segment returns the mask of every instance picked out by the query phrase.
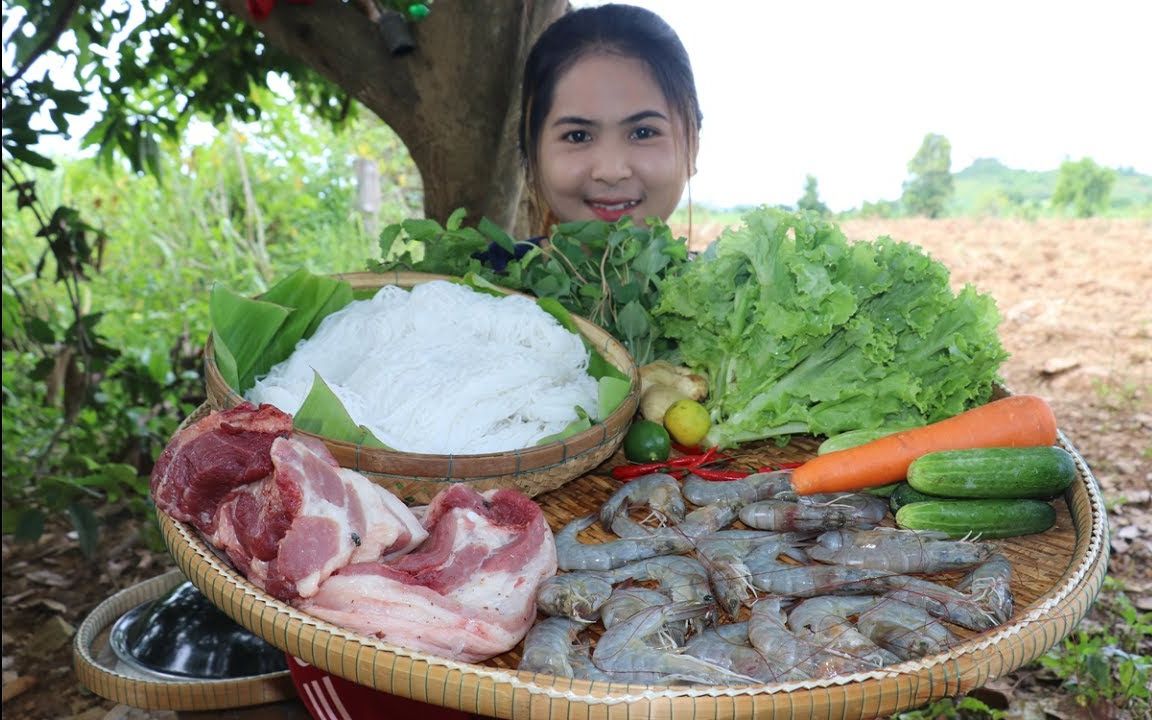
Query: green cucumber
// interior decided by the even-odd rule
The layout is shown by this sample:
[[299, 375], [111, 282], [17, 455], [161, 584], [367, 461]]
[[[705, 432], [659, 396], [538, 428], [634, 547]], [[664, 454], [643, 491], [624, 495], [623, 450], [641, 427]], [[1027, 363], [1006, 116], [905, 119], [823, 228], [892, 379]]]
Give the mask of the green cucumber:
[[889, 498], [889, 503], [893, 513], [897, 512], [899, 508], [910, 503], [931, 500], [938, 500], [942, 498], [921, 492], [915, 489], [908, 482], [899, 482]]
[[847, 431], [828, 437], [817, 447], [817, 454], [821, 455], [858, 446], [917, 426], [912, 425], [874, 429], [860, 429]]
[[863, 489], [861, 492], [872, 495], [877, 497], [888, 498], [892, 495], [899, 486], [906, 483], [902, 481]]
[[973, 537], [980, 539], [1000, 538], [1041, 533], [1055, 525], [1056, 511], [1048, 502], [1030, 499], [939, 499], [909, 503], [899, 508], [895, 516], [897, 526], [908, 529], [944, 532], [952, 538]]
[[1007, 447], [940, 451], [926, 454], [911, 462], [907, 474], [907, 479], [912, 488], [931, 495], [954, 498], [1018, 498], [1049, 499], [1057, 497], [1070, 487], [1076, 477], [1075, 462], [1069, 453], [1056, 446], [1037, 447]]

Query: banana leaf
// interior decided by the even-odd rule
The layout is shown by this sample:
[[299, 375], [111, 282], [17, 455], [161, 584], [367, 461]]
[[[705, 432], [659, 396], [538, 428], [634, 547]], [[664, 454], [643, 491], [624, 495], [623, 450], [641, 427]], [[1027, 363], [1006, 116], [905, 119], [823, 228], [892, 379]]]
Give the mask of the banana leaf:
[[340, 400], [318, 373], [314, 373], [314, 379], [308, 395], [302, 405], [293, 417], [293, 422], [296, 429], [316, 434], [327, 438], [349, 442], [365, 447], [392, 450], [380, 440], [366, 427], [355, 423]]

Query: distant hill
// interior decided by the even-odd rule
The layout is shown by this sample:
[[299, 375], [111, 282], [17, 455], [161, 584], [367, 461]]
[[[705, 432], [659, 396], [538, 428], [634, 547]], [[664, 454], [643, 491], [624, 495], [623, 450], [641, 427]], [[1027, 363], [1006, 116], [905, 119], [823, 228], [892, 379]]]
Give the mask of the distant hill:
[[[980, 215], [1007, 215], [1030, 211], [1039, 215], [1051, 214], [1050, 199], [1057, 184], [1058, 170], [1046, 171], [1017, 170], [1006, 166], [995, 158], [981, 158], [953, 175], [955, 192], [950, 207], [950, 214], [959, 216]], [[1141, 174], [1130, 168], [1113, 169], [1118, 174], [1111, 195], [1111, 209], [1108, 215], [1121, 216], [1139, 214], [1139, 210], [1152, 207], [1152, 176]]]

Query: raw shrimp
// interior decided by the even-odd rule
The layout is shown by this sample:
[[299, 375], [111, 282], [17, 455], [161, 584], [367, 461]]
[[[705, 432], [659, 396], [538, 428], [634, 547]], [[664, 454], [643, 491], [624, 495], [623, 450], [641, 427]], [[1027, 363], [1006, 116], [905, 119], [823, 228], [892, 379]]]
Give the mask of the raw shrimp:
[[595, 677], [590, 677], [590, 672], [597, 673], [590, 661], [588, 647], [577, 643], [578, 634], [586, 627], [583, 623], [560, 617], [550, 617], [536, 623], [529, 631], [524, 642], [524, 648], [518, 670], [546, 673], [562, 677], [578, 677], [588, 679], [600, 679]]
[[562, 617], [584, 622], [591, 622], [599, 617], [601, 607], [613, 591], [612, 584], [602, 575], [590, 572], [572, 572], [552, 576], [541, 583], [537, 592], [537, 604], [540, 610], [551, 616]]
[[627, 619], [637, 612], [647, 607], [667, 604], [673, 601], [666, 593], [644, 587], [636, 586], [634, 587], [617, 587], [611, 594], [601, 609], [602, 622], [605, 628], [609, 628], [621, 621]]
[[643, 505], [648, 507], [653, 515], [657, 516], [663, 526], [669, 519], [678, 523], [684, 519], [686, 509], [679, 482], [672, 476], [664, 473], [653, 473], [630, 481], [620, 486], [601, 508], [599, 516], [601, 524], [605, 529], [611, 529], [613, 518], [632, 507]]
[[751, 582], [751, 571], [743, 560], [753, 549], [768, 544], [772, 544], [775, 556], [781, 554], [790, 544], [798, 542], [794, 536], [761, 531], [727, 530], [703, 536], [697, 542], [697, 552], [707, 570], [718, 604], [729, 616], [734, 618], [743, 604], [755, 592]]
[[923, 609], [889, 598], [881, 598], [869, 608], [859, 612], [856, 624], [858, 631], [883, 648], [893, 653], [903, 661], [941, 652], [956, 641], [955, 636], [942, 624], [933, 618]]
[[833, 530], [851, 526], [853, 509], [847, 506], [825, 505], [806, 505], [806, 503], [784, 500], [772, 499], [755, 502], [740, 509], [740, 519], [746, 525], [763, 530], [774, 530], [778, 532], [794, 532], [800, 530]]
[[753, 604], [751, 617], [748, 623], [748, 638], [751, 643], [771, 664], [779, 681], [827, 677], [870, 669], [866, 663], [847, 654], [830, 650], [812, 641], [810, 633], [797, 634], [788, 629], [780, 598], [766, 596]]
[[603, 543], [585, 544], [577, 539], [578, 534], [594, 524], [597, 519], [595, 515], [589, 515], [570, 521], [555, 537], [558, 566], [564, 571], [579, 570], [609, 570], [623, 566], [630, 562], [674, 552], [682, 552], [676, 548], [683, 547], [672, 542], [668, 536], [647, 535], [640, 537], [626, 538]]
[[961, 591], [1000, 624], [1011, 618], [1013, 611], [1013, 597], [1010, 587], [1012, 567], [1009, 561], [1000, 553], [995, 553], [986, 561], [975, 568], [957, 584], [957, 590]]
[[711, 592], [707, 571], [700, 561], [692, 557], [677, 555], [670, 555], [636, 561], [613, 571], [612, 581], [616, 583], [629, 579], [639, 581], [656, 581], [661, 591], [677, 602], [689, 602], [704, 605], [710, 608], [708, 612], [690, 619], [688, 624], [693, 632], [701, 631], [709, 622], [715, 602]]
[[855, 509], [851, 527], [862, 529], [868, 529], [874, 527], [884, 520], [889, 511], [889, 503], [887, 499], [865, 493], [839, 493], [800, 495], [791, 492], [779, 495], [779, 499], [792, 499], [802, 504], [821, 505], [850, 506]]
[[677, 529], [688, 538], [695, 540], [704, 535], [710, 534], [722, 529], [733, 523], [737, 518], [742, 502], [730, 500], [722, 500], [715, 503], [700, 507], [688, 513]]
[[668, 683], [681, 681], [716, 684], [758, 683], [757, 679], [734, 672], [718, 665], [674, 650], [668, 650], [652, 645], [650, 638], [661, 631], [666, 624], [699, 616], [708, 611], [709, 606], [701, 603], [678, 602], [647, 608], [606, 630], [597, 643], [592, 655], [594, 666], [613, 676], [620, 672], [634, 679], [644, 678], [649, 683]]
[[811, 633], [811, 640], [827, 649], [844, 653], [862, 661], [872, 669], [901, 661], [898, 656], [880, 646], [854, 627], [848, 616], [857, 615], [873, 608], [880, 602], [877, 598], [865, 596], [826, 596], [803, 600], [788, 613], [788, 627], [796, 634], [802, 636], [806, 627]]
[[691, 549], [698, 538], [725, 528], [737, 519], [741, 503], [734, 501], [723, 501], [710, 505], [701, 507], [689, 512], [676, 527], [649, 528], [633, 520], [624, 513], [617, 514], [612, 522], [612, 531], [622, 538], [650, 537], [662, 539], [670, 545], [675, 547], [683, 544], [683, 548], [670, 552], [685, 552]]
[[704, 506], [722, 502], [736, 502], [743, 504], [770, 498], [780, 492], [791, 490], [790, 479], [791, 471], [777, 471], [766, 473], [755, 473], [741, 480], [718, 482], [705, 480], [694, 474], [689, 474], [684, 480], [682, 489], [683, 497], [695, 505]]
[[817, 539], [818, 545], [809, 550], [809, 557], [822, 562], [891, 571], [897, 573], [932, 573], [974, 566], [986, 560], [996, 550], [992, 544], [959, 540], [950, 540], [942, 533], [886, 528], [875, 528], [870, 530], [834, 530], [823, 533]]
[[756, 588], [771, 594], [798, 597], [811, 597], [833, 594], [854, 594], [883, 592], [884, 579], [892, 574], [883, 570], [850, 567], [841, 565], [793, 565], [780, 562], [773, 546], [765, 546], [754, 550], [743, 559], [750, 573], [750, 582]]
[[782, 679], [764, 654], [750, 645], [748, 641], [748, 622], [741, 622], [722, 625], [707, 629], [690, 640], [684, 648], [684, 653], [742, 675], [755, 678], [762, 683], [775, 682]]
[[882, 582], [890, 589], [885, 592], [884, 596], [922, 608], [935, 617], [940, 618], [972, 630], [982, 631], [994, 627], [1002, 622], [978, 602], [964, 593], [945, 585], [914, 577], [903, 575], [893, 575]]
[[[670, 603], [671, 599], [667, 594], [648, 588], [638, 586], [634, 587], [617, 587], [602, 608], [602, 624], [606, 630], [646, 608]], [[653, 637], [663, 647], [667, 649], [678, 647], [684, 644], [688, 628], [685, 622], [675, 622], [668, 625]]]

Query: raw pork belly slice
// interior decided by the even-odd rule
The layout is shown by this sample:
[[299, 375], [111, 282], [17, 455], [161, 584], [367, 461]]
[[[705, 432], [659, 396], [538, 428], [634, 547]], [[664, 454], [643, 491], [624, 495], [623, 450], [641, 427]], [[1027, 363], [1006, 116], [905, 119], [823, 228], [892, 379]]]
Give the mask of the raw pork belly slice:
[[209, 536], [214, 532], [216, 511], [222, 500], [235, 489], [268, 476], [273, 470], [270, 449], [275, 439], [288, 436], [292, 431], [292, 418], [270, 404], [255, 406], [250, 403], [242, 403], [234, 408], [213, 413], [184, 429], [171, 440], [155, 463], [150, 482], [151, 493], [157, 507], [175, 519], [190, 523]]
[[371, 562], [416, 548], [427, 536], [427, 531], [399, 499], [357, 472], [339, 467], [324, 446], [281, 437], [270, 446], [274, 473], [262, 482], [238, 489], [221, 504], [216, 531], [208, 540], [223, 551], [250, 581], [283, 601], [314, 595], [325, 578], [349, 563]]
[[347, 566], [323, 582], [317, 594], [298, 607], [335, 624], [409, 648], [469, 662], [481, 661], [510, 650], [524, 637], [536, 617], [535, 597], [540, 582], [556, 573], [556, 554], [553, 536], [538, 505], [515, 490], [493, 490], [482, 494], [463, 486], [455, 486], [435, 496], [422, 521], [431, 535], [417, 550], [386, 563], [360, 563]]

